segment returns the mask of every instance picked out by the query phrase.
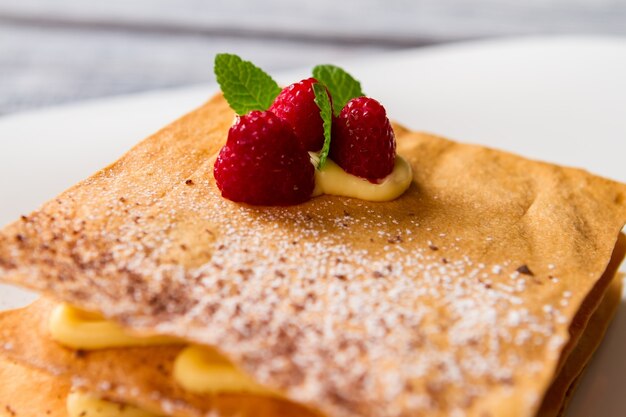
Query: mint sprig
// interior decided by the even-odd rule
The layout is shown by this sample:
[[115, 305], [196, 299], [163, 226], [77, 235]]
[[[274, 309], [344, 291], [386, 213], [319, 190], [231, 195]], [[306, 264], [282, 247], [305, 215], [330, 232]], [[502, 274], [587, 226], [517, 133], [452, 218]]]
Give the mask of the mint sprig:
[[331, 135], [332, 115], [332, 105], [325, 86], [320, 83], [316, 83], [312, 85], [315, 96], [314, 100], [320, 110], [320, 115], [323, 122], [324, 142], [320, 154], [319, 161], [317, 167], [318, 169], [322, 169], [326, 162], [330, 148]]
[[216, 55], [214, 65], [214, 71], [225, 98], [233, 110], [239, 115], [244, 115], [253, 110], [267, 110], [278, 95], [281, 89], [275, 80], [269, 75], [261, 69], [250, 62], [242, 59], [238, 55], [222, 53]]
[[360, 83], [348, 73], [339, 67], [332, 65], [319, 65], [313, 68], [313, 77], [326, 86], [333, 98], [333, 104], [335, 115], [338, 115], [349, 100], [357, 97], [364, 96]]

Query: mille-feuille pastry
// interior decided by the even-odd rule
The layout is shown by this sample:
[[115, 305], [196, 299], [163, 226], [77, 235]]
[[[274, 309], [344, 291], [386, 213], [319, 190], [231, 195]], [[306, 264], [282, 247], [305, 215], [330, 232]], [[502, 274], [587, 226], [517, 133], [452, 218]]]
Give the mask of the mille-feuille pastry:
[[[605, 330], [619, 300], [620, 280], [615, 275], [626, 250], [620, 231], [626, 221], [626, 186], [576, 169], [560, 167], [477, 146], [467, 145], [395, 126], [392, 130], [379, 103], [340, 88], [351, 83], [336, 67], [317, 67], [314, 78], [290, 86], [278, 95], [269, 81], [234, 57], [224, 56], [229, 73], [217, 71], [225, 96], [240, 116], [231, 128], [234, 112], [221, 95], [145, 140], [113, 164], [0, 231], [0, 279], [41, 292], [44, 298], [27, 308], [0, 314], [1, 375], [58, 380], [67, 396], [67, 416], [95, 415], [105, 407], [109, 416], [293, 416], [362, 417], [431, 416], [522, 417], [558, 415]], [[233, 95], [233, 75], [242, 70], [268, 95], [272, 111], [250, 111], [241, 95]], [[292, 117], [289, 106], [297, 113], [311, 111], [309, 100], [316, 103], [322, 128], [319, 138], [304, 137], [312, 131], [296, 125], [307, 116]], [[16, 394], [0, 389], [0, 405], [9, 404]], [[253, 103], [252, 108], [268, 108], [269, 103]]]
[[[148, 417], [155, 414], [115, 401], [114, 384], [108, 387], [108, 392], [100, 387], [97, 395], [89, 394], [77, 387], [72, 390], [72, 382], [68, 376], [75, 372], [79, 374], [88, 373], [93, 384], [103, 383], [103, 378], [110, 378], [106, 371], [112, 363], [119, 364], [114, 350], [99, 358], [89, 358], [89, 370], [85, 369], [85, 352], [78, 353], [64, 349], [57, 344], [48, 342], [49, 352], [40, 353], [40, 360], [47, 361], [38, 366], [48, 369], [56, 368], [63, 376], [56, 375], [12, 362], [0, 356], [0, 381], [11, 382], [0, 385], [0, 397], [4, 402], [0, 415], [15, 416], [34, 416], [67, 417], [69, 407], [77, 416], [86, 410], [97, 410], [89, 413], [92, 417], [118, 415], [129, 417]], [[590, 319], [578, 343], [567, 359], [558, 375], [553, 381], [536, 416], [556, 416], [561, 414], [581, 373], [600, 341], [621, 299], [621, 279], [614, 279], [601, 303]], [[16, 347], [30, 353], [45, 337], [45, 325], [48, 311], [44, 308], [35, 310], [34, 306], [27, 311], [13, 311], [0, 316], [0, 325], [11, 326], [19, 323], [14, 329], [17, 333], [27, 327], [43, 329], [43, 335], [37, 333], [29, 338], [16, 337], [25, 345]], [[272, 403], [271, 399], [256, 398], [256, 406], [250, 397], [239, 396], [238, 401], [240, 415], [307, 416], [307, 411], [282, 403]], [[140, 358], [130, 356], [131, 362], [117, 367], [133, 370], [135, 365], [161, 367], [158, 363], [147, 364]], [[140, 395], [150, 378], [140, 379], [136, 387], [142, 387], [136, 395]], [[246, 415], [240, 401], [248, 402], [253, 409]], [[33, 401], [32, 386], [40, 387], [37, 391], [37, 401]], [[151, 358], [159, 357], [158, 353], [148, 352]], [[212, 409], [220, 408], [213, 400]], [[128, 360], [130, 355], [121, 353]], [[123, 378], [125, 384], [129, 383], [128, 379]], [[137, 361], [133, 366], [132, 359]], [[265, 407], [268, 411], [261, 411]]]

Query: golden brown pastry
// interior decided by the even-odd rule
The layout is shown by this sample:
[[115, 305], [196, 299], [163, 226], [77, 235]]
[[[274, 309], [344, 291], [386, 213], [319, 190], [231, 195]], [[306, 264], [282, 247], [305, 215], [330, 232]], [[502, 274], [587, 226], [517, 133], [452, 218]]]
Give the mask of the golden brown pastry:
[[[0, 279], [37, 290], [53, 299], [98, 312], [136, 332], [172, 335], [189, 342], [216, 347], [258, 382], [283, 394], [287, 399], [334, 417], [457, 416], [535, 416], [549, 387], [603, 297], [613, 276], [605, 273], [626, 217], [626, 186], [582, 171], [524, 159], [507, 153], [459, 143], [396, 127], [398, 153], [411, 163], [415, 182], [403, 196], [391, 202], [376, 203], [331, 196], [319, 196], [304, 204], [290, 207], [246, 207], [221, 198], [210, 173], [214, 156], [223, 143], [234, 114], [220, 96], [147, 139], [116, 162], [0, 232]], [[171, 415], [188, 415], [175, 410]]]

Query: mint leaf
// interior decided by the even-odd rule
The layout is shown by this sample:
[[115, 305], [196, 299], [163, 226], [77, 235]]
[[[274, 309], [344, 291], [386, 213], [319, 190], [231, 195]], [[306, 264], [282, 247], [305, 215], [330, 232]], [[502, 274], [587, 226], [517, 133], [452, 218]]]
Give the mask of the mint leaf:
[[326, 162], [329, 153], [331, 137], [332, 111], [332, 105], [325, 86], [320, 83], [313, 84], [313, 89], [315, 94], [315, 98], [314, 100], [320, 110], [320, 115], [323, 121], [324, 142], [317, 167], [318, 169], [322, 169]]
[[333, 106], [335, 110], [337, 116], [349, 100], [357, 97], [364, 96], [360, 83], [344, 70], [334, 65], [319, 65], [313, 68], [313, 77], [325, 85], [328, 89], [333, 99]]
[[278, 84], [266, 73], [261, 69], [248, 61], [245, 61], [236, 55], [222, 53], [215, 56], [214, 71], [225, 98], [233, 110], [239, 115], [244, 115], [253, 110], [267, 110], [270, 106], [281, 90]]

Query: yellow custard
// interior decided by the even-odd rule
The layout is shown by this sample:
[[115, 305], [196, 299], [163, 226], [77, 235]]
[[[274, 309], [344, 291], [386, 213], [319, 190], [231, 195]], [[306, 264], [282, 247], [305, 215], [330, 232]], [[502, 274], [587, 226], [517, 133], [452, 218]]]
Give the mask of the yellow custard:
[[214, 349], [198, 346], [189, 346], [177, 356], [174, 366], [174, 378], [178, 384], [188, 391], [200, 394], [209, 394], [219, 392], [236, 392], [255, 393], [265, 395], [272, 394], [269, 390], [256, 383], [253, 379], [237, 369], [231, 362]]
[[[411, 167], [407, 161], [398, 155], [396, 158], [393, 171], [388, 176], [378, 183], [373, 183], [365, 179], [355, 176], [344, 171], [341, 167], [328, 158], [323, 168], [315, 170], [315, 188], [312, 196], [317, 196], [325, 194], [356, 198], [368, 201], [382, 202], [394, 200], [404, 193], [409, 187], [413, 179], [412, 171]], [[312, 162], [316, 167], [319, 160], [319, 155], [310, 152]]]
[[131, 335], [120, 326], [115, 323], [106, 320], [100, 315], [84, 311], [66, 304], [61, 304], [54, 309], [51, 315], [49, 325], [50, 333], [53, 339], [64, 346], [76, 349], [89, 350], [122, 347], [147, 346], [180, 344], [180, 341], [174, 338], [163, 336], [154, 336], [144, 337]]
[[90, 394], [75, 391], [70, 393], [67, 398], [67, 405], [68, 417], [159, 417], [159, 415], [150, 412], [133, 406], [107, 401]]
[[[99, 314], [90, 313], [66, 304], [61, 304], [54, 309], [49, 323], [49, 328], [53, 339], [62, 345], [75, 349], [92, 350], [119, 347], [146, 346], [156, 346], [168, 344], [180, 344], [179, 340], [170, 337], [162, 336], [142, 337], [129, 334], [120, 326], [103, 318]], [[173, 378], [182, 388], [195, 393], [209, 393], [226, 392], [235, 393], [244, 392], [270, 395], [271, 392], [258, 384], [251, 378], [239, 370], [226, 358], [214, 349], [198, 346], [188, 346], [177, 357], [174, 364]], [[86, 408], [89, 403], [82, 402]], [[79, 398], [84, 400], [83, 396]]]

